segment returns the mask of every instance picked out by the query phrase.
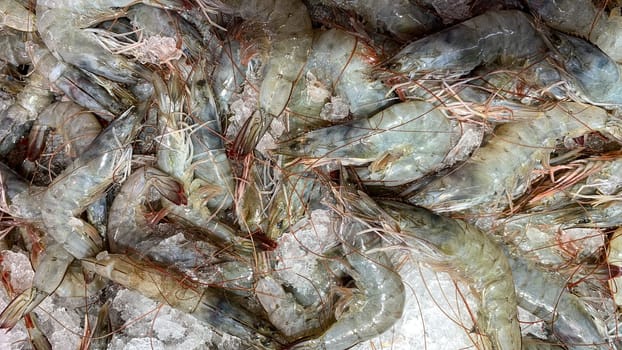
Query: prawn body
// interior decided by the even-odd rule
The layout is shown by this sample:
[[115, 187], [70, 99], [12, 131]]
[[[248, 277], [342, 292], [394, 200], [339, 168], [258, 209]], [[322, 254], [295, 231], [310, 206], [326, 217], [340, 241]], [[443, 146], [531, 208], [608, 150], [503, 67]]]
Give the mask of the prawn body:
[[77, 217], [90, 204], [97, 200], [112, 183], [116, 176], [122, 176], [127, 172], [128, 161], [131, 156], [131, 149], [129, 143], [136, 131], [135, 127], [142, 115], [129, 110], [125, 115], [118, 118], [103, 131], [91, 144], [88, 149], [69, 166], [48, 188], [43, 197], [41, 214], [46, 228], [46, 232], [74, 256], [80, 258], [93, 256], [101, 250], [102, 246], [101, 238], [94, 227]]
[[381, 226], [384, 232], [388, 232], [404, 245], [420, 254], [420, 259], [435, 268], [450, 273], [455, 279], [465, 281], [479, 298], [481, 303], [477, 322], [478, 328], [490, 342], [491, 349], [520, 349], [521, 340], [519, 323], [517, 317], [517, 301], [509, 262], [500, 246], [479, 229], [465, 222], [440, 216], [424, 208], [410, 206], [402, 203], [387, 201], [376, 202], [360, 192], [347, 194], [346, 206], [351, 209], [353, 214], [374, 226]]
[[528, 59], [532, 59], [542, 55], [546, 50], [546, 46], [534, 27], [530, 18], [525, 13], [515, 10], [490, 11], [441, 31], [413, 42], [409, 44], [387, 62], [389, 70], [396, 73], [407, 74], [410, 78], [426, 73], [456, 72], [461, 73], [469, 72], [478, 66], [492, 63], [498, 61], [504, 65], [517, 66]]
[[[321, 165], [331, 161], [339, 161], [342, 165], [357, 165], [357, 171], [362, 180], [369, 184], [381, 184], [387, 186], [398, 186], [415, 180], [442, 168], [444, 164], [452, 165], [447, 156], [463, 136], [464, 129], [458, 121], [448, 118], [435, 106], [429, 103], [418, 101], [412, 101], [393, 105], [371, 117], [343, 124], [311, 131], [295, 139], [282, 142], [276, 152], [292, 157], [298, 157], [305, 163]], [[460, 151], [468, 154], [471, 150], [465, 149]]]
[[267, 323], [242, 308], [214, 289], [201, 287], [188, 280], [168, 274], [160, 268], [147, 262], [131, 258], [125, 255], [110, 254], [100, 259], [90, 258], [82, 260], [82, 265], [88, 270], [94, 272], [112, 280], [128, 288], [135, 290], [152, 299], [167, 303], [169, 305], [192, 315], [198, 319], [211, 325], [220, 331], [234, 335], [247, 342], [252, 346], [262, 349], [271, 349], [276, 347], [279, 335], [277, 331], [272, 329]]
[[557, 139], [562, 136], [575, 137], [594, 130], [609, 131], [615, 132], [617, 122], [604, 109], [593, 106], [586, 106], [576, 103], [562, 103], [531, 121], [504, 124], [495, 129], [494, 136], [483, 146], [476, 150], [470, 158], [455, 171], [433, 181], [409, 199], [411, 203], [423, 206], [435, 211], [444, 212], [479, 208], [478, 213], [505, 208], [508, 198], [515, 198], [526, 191], [532, 171], [546, 160], [548, 155], [554, 147]]

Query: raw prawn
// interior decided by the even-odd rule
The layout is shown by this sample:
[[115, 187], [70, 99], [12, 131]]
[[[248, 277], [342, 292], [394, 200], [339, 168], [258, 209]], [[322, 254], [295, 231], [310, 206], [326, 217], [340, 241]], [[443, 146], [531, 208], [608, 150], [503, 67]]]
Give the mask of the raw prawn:
[[532, 20], [526, 13], [515, 10], [490, 11], [441, 31], [413, 42], [406, 46], [397, 54], [386, 62], [389, 70], [399, 74], [407, 74], [410, 78], [426, 73], [445, 73], [449, 72], [468, 73], [478, 66], [500, 61], [504, 66], [519, 66], [527, 60], [540, 58], [547, 50], [545, 43], [533, 25]]
[[622, 61], [622, 44], [619, 39], [622, 28], [622, 18], [620, 15], [619, 9], [613, 10], [608, 17], [604, 11], [597, 8], [594, 2], [587, 0], [560, 0], [554, 1], [532, 0], [528, 0], [527, 3], [532, 12], [546, 24], [551, 27], [560, 31], [588, 39], [614, 60], [619, 62]]
[[345, 204], [353, 216], [368, 220], [368, 224], [382, 226], [383, 232], [390, 232], [398, 242], [405, 244], [405, 248], [414, 250], [421, 254], [420, 258], [434, 267], [449, 272], [455, 279], [464, 280], [480, 298], [481, 304], [477, 323], [479, 329], [489, 340], [493, 349], [520, 349], [521, 338], [517, 314], [517, 302], [510, 265], [502, 249], [483, 232], [473, 226], [462, 221], [443, 217], [422, 208], [410, 206], [401, 203], [385, 201], [376, 203], [370, 198], [361, 192], [344, 195]]
[[192, 163], [191, 167], [194, 171], [194, 179], [189, 187], [190, 192], [199, 191], [205, 198], [205, 204], [213, 213], [231, 208], [233, 201], [234, 186], [232, 169], [225, 151], [219, 114], [217, 108], [214, 94], [209, 82], [206, 60], [201, 60], [199, 64], [195, 65], [195, 69], [190, 77], [190, 95], [191, 101], [190, 112], [194, 122], [190, 137], [193, 147]]
[[564, 136], [575, 137], [593, 131], [612, 132], [616, 138], [620, 138], [618, 121], [601, 108], [569, 102], [560, 103], [554, 108], [544, 112], [542, 116], [531, 121], [504, 124], [495, 129], [493, 137], [483, 146], [474, 152], [471, 158], [454, 171], [433, 181], [409, 199], [411, 203], [423, 206], [438, 212], [456, 211], [468, 209], [481, 213], [504, 209], [509, 200], [518, 196], [524, 192], [529, 184], [532, 172], [538, 165], [544, 163], [555, 145], [557, 139]]
[[125, 114], [116, 119], [92, 142], [87, 151], [81, 155], [61, 174], [54, 181], [48, 188], [43, 197], [41, 205], [41, 213], [47, 233], [75, 257], [81, 258], [93, 256], [102, 249], [102, 242], [96, 229], [77, 217], [90, 204], [97, 200], [113, 182], [116, 176], [124, 177], [129, 168], [129, 162], [132, 150], [130, 143], [137, 131], [136, 126], [142, 117], [140, 112], [128, 110]]
[[[55, 58], [49, 50], [41, 45], [30, 42], [25, 44], [32, 57], [35, 70], [41, 73], [45, 77], [55, 86], [75, 102], [85, 108], [97, 114], [104, 119], [109, 121], [136, 103], [135, 97], [122, 87], [113, 83], [108, 81], [106, 84], [105, 79], [88, 74], [75, 67], [64, 63]], [[107, 85], [103, 86], [99, 84]]]
[[169, 305], [192, 315], [198, 319], [211, 325], [218, 331], [234, 335], [247, 342], [249, 346], [264, 348], [275, 348], [280, 341], [278, 332], [270, 327], [268, 323], [235, 304], [215, 288], [206, 288], [198, 286], [182, 275], [176, 276], [166, 272], [151, 263], [134, 259], [124, 255], [118, 255], [110, 254], [100, 259], [90, 258], [82, 260], [83, 267], [112, 280], [128, 288], [133, 289], [152, 299], [167, 303]]
[[353, 276], [357, 289], [352, 300], [348, 300], [348, 309], [339, 319], [319, 337], [296, 345], [293, 349], [346, 349], [377, 336], [389, 329], [402, 316], [405, 300], [405, 291], [400, 275], [392, 269], [392, 265], [386, 253], [381, 251], [369, 252], [367, 251], [378, 244], [378, 239], [371, 232], [361, 233], [366, 227], [362, 225], [346, 221], [343, 235], [348, 244], [352, 244], [351, 251], [347, 252], [346, 259], [353, 271]]
[[237, 136], [244, 140], [243, 155], [249, 154], [266, 130], [273, 118], [279, 116], [284, 110], [291, 96], [294, 85], [301, 76], [302, 71], [312, 46], [312, 34], [311, 19], [303, 2], [299, 0], [275, 0], [246, 2], [237, 0], [221, 1], [202, 0], [208, 8], [217, 9], [223, 12], [237, 15], [248, 21], [256, 21], [265, 25], [266, 35], [269, 39], [269, 49], [261, 54], [263, 77], [259, 91], [259, 117], [261, 121], [243, 130], [243, 134]]
[[519, 306], [539, 317], [552, 325], [553, 334], [571, 349], [599, 348], [607, 346], [608, 340], [604, 332], [604, 326], [602, 320], [595, 319], [580, 298], [570, 293], [566, 288], [566, 284], [564, 279], [552, 272], [539, 270], [535, 265], [507, 253], [517, 294]]
[[596, 105], [615, 106], [622, 104], [622, 73], [618, 64], [597, 47], [585, 40], [580, 38], [553, 31], [545, 31], [546, 41], [551, 48], [553, 58], [562, 68], [561, 70], [571, 95], [575, 95], [579, 98], [584, 99], [588, 102]]
[[101, 132], [102, 128], [95, 115], [72, 102], [56, 102], [47, 107], [40, 113], [31, 130], [28, 155], [29, 159], [33, 160], [39, 157], [44, 148], [45, 137], [48, 129], [56, 129], [61, 135], [67, 146], [67, 153], [71, 158], [75, 158], [87, 148], [96, 137]]
[[[37, 18], [37, 29], [47, 47], [60, 59], [65, 62], [115, 81], [126, 83], [137, 83], [144, 70], [142, 66], [122, 56], [113, 54], [100, 45], [95, 36], [82, 29], [106, 19], [122, 15], [124, 11], [118, 9], [135, 4], [134, 0], [107, 1], [61, 0], [45, 0], [37, 2], [36, 12]], [[156, 6], [167, 8], [175, 8], [179, 5], [174, 1], [143, 1], [147, 3]]]
[[132, 173], [126, 180], [112, 203], [109, 213], [109, 218], [107, 228], [107, 235], [111, 252], [120, 253], [129, 248], [140, 250], [138, 246], [149, 234], [147, 219], [147, 211], [142, 207], [149, 201], [154, 200], [153, 190], [175, 203], [185, 203], [185, 197], [182, 185], [165, 173], [157, 169], [148, 167], [142, 167]]
[[299, 157], [302, 162], [315, 166], [338, 160], [343, 165], [355, 165], [361, 181], [373, 185], [398, 186], [415, 180], [449, 165], [469, 154], [475, 144], [452, 151], [459, 143], [464, 135], [481, 139], [483, 130], [475, 127], [472, 128], [446, 116], [439, 108], [429, 103], [418, 101], [411, 101], [394, 105], [366, 119], [358, 120], [344, 124], [312, 131], [292, 140], [281, 143], [275, 152], [292, 157]]
[[288, 126], [291, 134], [296, 135], [319, 126], [325, 125], [333, 119], [347, 116], [347, 113], [334, 111], [330, 113], [331, 98], [344, 99], [341, 103], [348, 106], [351, 114], [356, 118], [367, 117], [379, 111], [394, 101], [389, 97], [390, 89], [377, 80], [372, 78], [371, 72], [377, 55], [373, 49], [355, 36], [339, 30], [333, 29], [327, 31], [317, 32], [303, 72], [294, 87], [288, 106]]
[[353, 1], [331, 0], [320, 0], [322, 4], [336, 6], [351, 11], [355, 11], [358, 15], [362, 16], [371, 31], [381, 31], [389, 33], [398, 39], [404, 41], [429, 33], [440, 27], [441, 23], [440, 19], [424, 7], [410, 1], [404, 0], [394, 1], [390, 0], [380, 1]]

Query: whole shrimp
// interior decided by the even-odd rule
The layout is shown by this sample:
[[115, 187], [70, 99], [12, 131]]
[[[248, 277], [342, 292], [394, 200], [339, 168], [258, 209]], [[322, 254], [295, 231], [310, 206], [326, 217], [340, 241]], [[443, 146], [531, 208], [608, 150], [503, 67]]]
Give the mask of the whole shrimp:
[[483, 213], [505, 208], [509, 201], [526, 191], [532, 172], [539, 164], [543, 164], [559, 138], [564, 136], [575, 137], [593, 131], [612, 132], [615, 138], [619, 138], [617, 120], [612, 117], [602, 108], [570, 102], [562, 102], [552, 109], [544, 112], [542, 116], [531, 121], [504, 124], [495, 129], [493, 137], [483, 146], [474, 152], [471, 158], [451, 173], [433, 181], [409, 199], [410, 202], [439, 212], [456, 211], [468, 209]]
[[361, 192], [355, 193], [343, 194], [346, 208], [355, 217], [367, 220], [368, 223], [382, 226], [384, 232], [390, 232], [393, 237], [408, 249], [412, 249], [422, 254], [420, 258], [434, 267], [446, 271], [456, 279], [465, 281], [480, 299], [481, 303], [477, 324], [480, 331], [489, 339], [492, 349], [520, 349], [521, 340], [519, 323], [517, 317], [517, 302], [510, 265], [502, 249], [483, 232], [473, 226], [462, 221], [439, 216], [425, 209], [388, 201], [375, 202]]
[[138, 249], [138, 245], [149, 235], [146, 210], [143, 206], [155, 197], [152, 193], [152, 189], [175, 203], [182, 203], [186, 200], [182, 185], [165, 173], [157, 169], [148, 167], [142, 167], [133, 172], [126, 180], [111, 205], [109, 212], [109, 218], [107, 226], [107, 235], [111, 253], [120, 253], [129, 248]]
[[345, 10], [354, 11], [361, 16], [372, 32], [375, 31], [387, 32], [401, 41], [406, 41], [414, 37], [419, 37], [441, 27], [441, 23], [440, 18], [424, 7], [412, 2], [403, 0], [395, 1], [353, 1], [331, 0], [320, 0], [320, 2], [326, 5], [336, 6]]
[[110, 254], [100, 259], [90, 258], [82, 260], [83, 266], [87, 269], [103, 276], [128, 288], [135, 290], [152, 299], [160, 301], [192, 315], [198, 319], [211, 325], [219, 332], [223, 332], [239, 337], [253, 348], [268, 349], [276, 348], [278, 344], [283, 342], [278, 332], [271, 327], [267, 322], [244, 309], [228, 298], [216, 288], [198, 286], [182, 275], [168, 272], [152, 263], [131, 258], [125, 255], [118, 255]]
[[350, 222], [346, 220], [343, 235], [348, 245], [353, 245], [346, 249], [346, 259], [353, 271], [351, 272], [357, 288], [352, 300], [348, 300], [348, 309], [319, 337], [295, 345], [293, 349], [346, 349], [377, 336], [389, 329], [402, 316], [405, 300], [405, 291], [400, 275], [395, 271], [386, 253], [381, 251], [369, 252], [369, 250], [378, 244], [378, 240], [371, 232], [361, 233], [366, 229], [365, 225]]
[[411, 77], [427, 73], [442, 73], [447, 72], [468, 73], [478, 66], [500, 61], [504, 66], [518, 66], [530, 59], [535, 59], [542, 56], [547, 50], [545, 43], [533, 26], [531, 18], [525, 13], [515, 10], [490, 11], [441, 31], [413, 42], [409, 44], [393, 57], [386, 62], [389, 70], [396, 73], [406, 74]]
[[[63, 138], [67, 155], [72, 160], [76, 158], [85, 151], [92, 142], [101, 132], [102, 128], [98, 120], [93, 113], [85, 110], [73, 102], [66, 101], [64, 102], [56, 102], [49, 106], [41, 112], [30, 131], [27, 153], [27, 159], [31, 161], [37, 160], [41, 155], [44, 149], [48, 130], [53, 129]], [[97, 229], [101, 236], [105, 235], [105, 226], [107, 211], [106, 197], [103, 197], [86, 208], [88, 219]]]
[[329, 97], [335, 97], [342, 98], [349, 108], [352, 115], [356, 117], [367, 117], [377, 112], [392, 103], [392, 99], [386, 97], [391, 94], [389, 88], [371, 76], [376, 54], [373, 49], [355, 36], [343, 31], [333, 29], [316, 33], [312, 48], [303, 71], [304, 75], [300, 77], [294, 87], [288, 106], [288, 123], [290, 134], [296, 135], [304, 131], [327, 124], [330, 120], [332, 113], [327, 113]]
[[194, 122], [192, 126], [194, 129], [190, 136], [193, 147], [192, 166], [194, 173], [194, 179], [190, 185], [189, 191], [202, 191], [206, 199], [205, 205], [213, 212], [230, 208], [233, 203], [234, 186], [232, 169], [225, 152], [220, 119], [213, 91], [209, 83], [209, 78], [207, 72], [207, 62], [201, 59], [200, 64], [195, 65], [195, 69], [190, 78], [190, 96], [191, 100], [190, 113]]
[[[37, 2], [36, 12], [37, 18], [37, 28], [44, 43], [58, 58], [65, 62], [115, 81], [126, 83], [136, 83], [144, 69], [138, 64], [122, 56], [113, 54], [99, 44], [96, 37], [91, 33], [83, 30], [89, 26], [95, 24], [110, 16], [114, 17], [124, 14], [119, 8], [127, 7], [137, 3], [133, 0], [107, 1], [60, 0], [45, 0]], [[177, 8], [178, 4], [174, 1], [143, 1], [143, 3], [166, 8]]]
[[244, 129], [238, 137], [244, 140], [243, 155], [250, 153], [266, 130], [273, 118], [280, 115], [284, 110], [289, 100], [295, 83], [300, 77], [312, 44], [312, 33], [311, 20], [306, 7], [301, 0], [273, 0], [248, 2], [236, 0], [219, 1], [201, 0], [207, 8], [217, 9], [222, 12], [237, 15], [248, 21], [258, 22], [265, 26], [266, 35], [269, 40], [268, 52], [262, 52], [261, 57], [263, 72], [263, 78], [259, 91], [259, 114], [262, 121]]
[[159, 141], [160, 145], [156, 155], [158, 167], [182, 183], [189, 191], [189, 184], [193, 177], [190, 166], [192, 158], [192, 145], [187, 131], [183, 119], [184, 104], [186, 103], [185, 86], [181, 76], [173, 72], [171, 78], [166, 82], [157, 74], [152, 74], [152, 81], [154, 85], [154, 94], [157, 99], [158, 111], [158, 120], [161, 126]]
[[32, 57], [33, 63], [37, 71], [49, 80], [49, 82], [59, 89], [68, 97], [79, 105], [95, 113], [104, 119], [109, 121], [136, 103], [136, 99], [124, 88], [109, 82], [108, 86], [101, 86], [105, 79], [87, 74], [77, 68], [62, 62], [55, 58], [49, 50], [42, 45], [29, 41], [26, 45], [27, 49]]
[[74, 256], [80, 258], [92, 256], [98, 253], [102, 247], [101, 239], [95, 228], [78, 217], [85, 208], [99, 198], [113, 182], [116, 176], [123, 176], [127, 171], [132, 150], [130, 143], [136, 133], [136, 126], [142, 117], [140, 112], [128, 110], [125, 114], [116, 119], [92, 142], [88, 149], [57, 177], [44, 194], [41, 205], [41, 214], [48, 234]]
[[29, 147], [28, 158], [31, 160], [38, 158], [43, 150], [46, 134], [49, 129], [56, 129], [61, 135], [67, 146], [67, 153], [71, 158], [75, 158], [86, 149], [101, 131], [102, 128], [95, 115], [72, 102], [67, 101], [65, 102], [56, 102], [47, 107], [40, 113], [33, 126], [29, 138]]
[[553, 59], [562, 67], [562, 73], [567, 80], [566, 84], [572, 93], [592, 104], [615, 106], [622, 104], [622, 71], [616, 62], [597, 47], [586, 40], [559, 32], [551, 31], [545, 31], [546, 42], [551, 47]]
[[411, 101], [394, 105], [368, 118], [309, 132], [295, 139], [283, 142], [275, 152], [292, 157], [299, 157], [305, 164], [320, 165], [337, 160], [344, 165], [355, 165], [360, 179], [369, 184], [381, 184], [387, 186], [397, 186], [407, 183], [452, 164], [457, 159], [463, 158], [473, 150], [469, 147], [459, 147], [454, 151], [460, 140], [469, 130], [481, 134], [483, 130], [470, 127], [448, 117], [437, 107], [429, 103], [418, 101]]

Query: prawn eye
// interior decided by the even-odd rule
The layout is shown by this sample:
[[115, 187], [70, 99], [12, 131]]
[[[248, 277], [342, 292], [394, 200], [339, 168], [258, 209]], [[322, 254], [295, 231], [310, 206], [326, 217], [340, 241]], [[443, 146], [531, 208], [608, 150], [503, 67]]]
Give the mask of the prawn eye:
[[276, 228], [279, 230], [282, 230], [284, 226], [284, 222], [283, 220], [279, 220], [276, 224]]
[[393, 61], [388, 65], [388, 69], [392, 71], [400, 71], [402, 70], [402, 66], [401, 62], [397, 61]]

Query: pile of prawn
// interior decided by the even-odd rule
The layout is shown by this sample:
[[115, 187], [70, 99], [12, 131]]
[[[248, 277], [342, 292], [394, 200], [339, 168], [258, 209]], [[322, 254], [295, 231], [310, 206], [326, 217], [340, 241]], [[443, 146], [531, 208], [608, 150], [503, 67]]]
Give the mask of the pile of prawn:
[[[10, 330], [24, 323], [29, 342], [13, 344], [16, 348], [52, 349], [45, 325], [40, 324], [44, 302], [54, 299], [79, 304], [80, 349], [114, 349], [113, 336], [124, 328], [109, 304], [126, 289], [192, 316], [212, 331], [203, 347], [220, 349], [230, 337], [238, 347], [260, 349], [347, 349], [367, 342], [390, 330], [404, 315], [408, 283], [399, 272], [404, 258], [447, 275], [470, 291], [476, 302], [470, 338], [477, 349], [622, 349], [621, 313], [622, 299], [622, 115], [622, 15], [612, 3], [596, 7], [592, 1], [447, 1], [225, 0], [0, 0], [0, 99], [0, 275], [9, 302], [0, 313], [0, 328]], [[4, 262], [18, 253], [28, 258], [34, 272], [27, 284], [18, 282]], [[540, 321], [542, 332], [532, 333], [519, 310]]]

